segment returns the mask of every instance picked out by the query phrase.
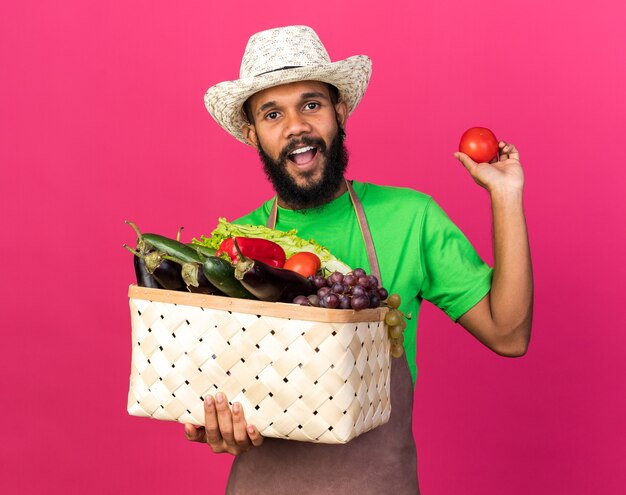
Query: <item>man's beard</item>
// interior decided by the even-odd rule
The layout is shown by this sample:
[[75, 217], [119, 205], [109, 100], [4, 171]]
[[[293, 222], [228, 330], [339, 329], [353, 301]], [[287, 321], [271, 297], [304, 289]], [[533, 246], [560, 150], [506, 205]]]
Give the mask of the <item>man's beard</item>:
[[[259, 155], [264, 165], [264, 170], [279, 198], [287, 204], [292, 209], [299, 210], [321, 206], [332, 200], [344, 181], [344, 174], [348, 164], [348, 153], [344, 144], [345, 134], [340, 126], [328, 150], [323, 140], [304, 137], [296, 139], [284, 148], [277, 160], [273, 160], [270, 156], [266, 154], [259, 141]], [[317, 154], [322, 154], [326, 162], [319, 182], [312, 182], [313, 170], [309, 175], [305, 174], [306, 186], [299, 186], [287, 171], [287, 165], [288, 155], [295, 150], [304, 146], [317, 146]]]

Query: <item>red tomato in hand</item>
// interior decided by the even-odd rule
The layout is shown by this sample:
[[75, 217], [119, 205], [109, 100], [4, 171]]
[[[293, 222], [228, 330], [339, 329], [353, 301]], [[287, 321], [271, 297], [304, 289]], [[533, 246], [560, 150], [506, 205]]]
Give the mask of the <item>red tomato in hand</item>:
[[459, 151], [467, 155], [478, 163], [488, 163], [498, 154], [498, 141], [492, 131], [486, 128], [478, 127], [469, 128], [462, 136], [459, 146]]
[[296, 272], [306, 277], [313, 275], [315, 275], [321, 266], [321, 262], [318, 256], [310, 252], [303, 251], [293, 255], [288, 259], [286, 261], [283, 267], [284, 269], [288, 269]]

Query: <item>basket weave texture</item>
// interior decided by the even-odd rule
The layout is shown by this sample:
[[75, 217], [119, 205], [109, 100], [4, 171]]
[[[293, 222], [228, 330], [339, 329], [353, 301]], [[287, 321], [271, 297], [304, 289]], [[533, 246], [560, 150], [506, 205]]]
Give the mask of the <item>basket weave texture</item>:
[[143, 288], [131, 286], [129, 292], [132, 328], [132, 359], [128, 411], [132, 415], [204, 425], [203, 399], [208, 394], [225, 393], [231, 403], [236, 401], [241, 404], [248, 423], [255, 425], [263, 436], [322, 443], [344, 443], [361, 434], [388, 421], [390, 413], [390, 345], [383, 319], [387, 308], [357, 311], [308, 308], [291, 304], [272, 303]]

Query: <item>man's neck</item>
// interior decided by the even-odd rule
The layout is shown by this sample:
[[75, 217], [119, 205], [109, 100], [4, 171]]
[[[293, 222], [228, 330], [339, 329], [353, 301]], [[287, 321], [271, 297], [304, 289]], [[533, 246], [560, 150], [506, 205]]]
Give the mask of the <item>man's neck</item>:
[[[312, 205], [309, 207], [307, 209], [320, 207], [336, 199], [346, 192], [347, 188], [346, 181], [342, 180], [339, 187], [335, 193], [329, 201], [325, 203]], [[279, 206], [283, 208], [294, 210], [295, 208], [287, 203], [279, 196], [277, 198]]]

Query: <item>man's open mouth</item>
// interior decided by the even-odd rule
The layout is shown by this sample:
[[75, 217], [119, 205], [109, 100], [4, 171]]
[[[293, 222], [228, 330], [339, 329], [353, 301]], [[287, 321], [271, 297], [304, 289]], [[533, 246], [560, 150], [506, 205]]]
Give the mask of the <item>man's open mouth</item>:
[[307, 163], [311, 161], [316, 156], [317, 152], [317, 147], [309, 146], [304, 146], [306, 147], [299, 148], [295, 150], [288, 155], [289, 160], [298, 165], [302, 165]]

